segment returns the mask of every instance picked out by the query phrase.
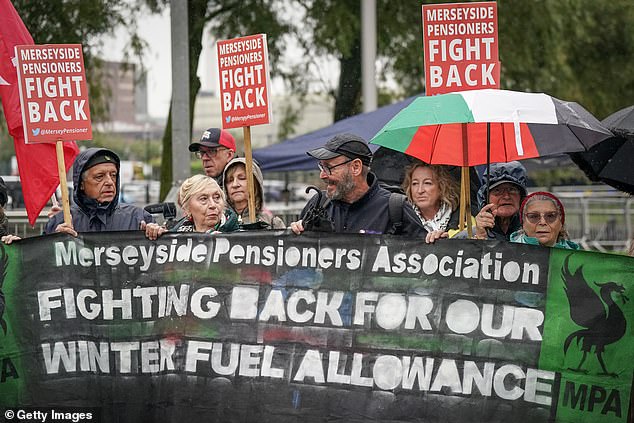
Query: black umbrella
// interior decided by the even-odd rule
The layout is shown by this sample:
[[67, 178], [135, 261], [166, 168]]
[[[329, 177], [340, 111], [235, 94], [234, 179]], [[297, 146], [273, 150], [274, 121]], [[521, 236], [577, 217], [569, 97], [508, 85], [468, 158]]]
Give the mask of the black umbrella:
[[602, 124], [611, 130], [616, 135], [599, 143], [586, 152], [569, 154], [572, 159], [585, 173], [593, 181], [600, 181], [627, 193], [634, 194], [634, 170], [632, 166], [632, 157], [634, 157], [634, 105], [614, 113], [603, 120]]
[[634, 135], [634, 106], [630, 106], [613, 113], [602, 121], [602, 124], [611, 130], [616, 135], [625, 137]]

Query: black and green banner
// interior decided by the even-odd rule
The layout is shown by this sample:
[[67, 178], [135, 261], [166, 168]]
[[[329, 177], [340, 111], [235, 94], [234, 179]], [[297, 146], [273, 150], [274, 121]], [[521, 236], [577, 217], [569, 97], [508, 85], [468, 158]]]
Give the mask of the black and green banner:
[[102, 421], [245, 422], [279, 421], [572, 422], [627, 422], [634, 371], [632, 328], [634, 308], [627, 300], [634, 288], [634, 259], [622, 256], [544, 248], [500, 242], [442, 240], [433, 246], [407, 238], [367, 235], [280, 235], [254, 232], [225, 235], [169, 234], [150, 242], [138, 232], [89, 234], [75, 238], [59, 235], [28, 239], [0, 248], [0, 366], [0, 407], [90, 407]]

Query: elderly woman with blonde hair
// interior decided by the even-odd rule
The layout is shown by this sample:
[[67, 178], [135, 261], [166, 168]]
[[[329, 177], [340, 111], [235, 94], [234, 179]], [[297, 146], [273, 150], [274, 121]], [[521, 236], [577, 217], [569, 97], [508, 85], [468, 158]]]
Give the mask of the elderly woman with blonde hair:
[[220, 232], [232, 232], [238, 228], [236, 215], [231, 209], [226, 207], [226, 201], [224, 192], [213, 178], [205, 175], [196, 175], [189, 178], [182, 183], [178, 193], [178, 204], [183, 211], [185, 217], [170, 231], [175, 232], [201, 232], [205, 233]]

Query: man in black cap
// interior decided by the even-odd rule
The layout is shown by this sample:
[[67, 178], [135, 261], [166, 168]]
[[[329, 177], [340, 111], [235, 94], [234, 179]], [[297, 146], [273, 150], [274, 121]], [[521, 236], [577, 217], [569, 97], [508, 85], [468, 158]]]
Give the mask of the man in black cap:
[[318, 160], [321, 180], [326, 184], [326, 202], [319, 193], [310, 200], [302, 212], [299, 221], [291, 223], [291, 228], [297, 235], [307, 229], [304, 225], [305, 219], [313, 214], [316, 209], [323, 208], [331, 225], [331, 230], [338, 233], [354, 233], [401, 234], [425, 239], [426, 232], [411, 205], [403, 200], [397, 203], [399, 222], [394, 221], [396, 213], [390, 212], [390, 197], [401, 195], [391, 193], [380, 186], [376, 177], [369, 169], [373, 155], [364, 139], [353, 134], [345, 133], [331, 138], [324, 146], [307, 152], [308, 155]]
[[146, 224], [153, 222], [152, 216], [141, 208], [130, 204], [119, 204], [120, 180], [119, 174], [120, 160], [118, 156], [110, 150], [99, 148], [90, 148], [81, 152], [76, 158], [73, 165], [73, 197], [74, 203], [71, 207], [72, 225], [68, 225], [64, 223], [63, 213], [58, 213], [50, 217], [45, 229], [45, 233], [64, 232], [77, 237], [77, 232], [120, 231], [127, 230], [145, 230]]
[[214, 178], [222, 188], [223, 185], [222, 176], [227, 163], [233, 159], [236, 151], [236, 145], [235, 140], [231, 134], [227, 131], [219, 128], [209, 128], [201, 136], [200, 142], [189, 144], [189, 150], [202, 160], [202, 164], [206, 175]]

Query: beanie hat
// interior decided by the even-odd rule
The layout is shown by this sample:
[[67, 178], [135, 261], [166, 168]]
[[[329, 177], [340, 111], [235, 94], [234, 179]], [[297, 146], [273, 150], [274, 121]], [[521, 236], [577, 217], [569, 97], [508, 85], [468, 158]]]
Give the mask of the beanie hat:
[[104, 149], [97, 152], [91, 157], [88, 159], [83, 167], [82, 172], [87, 170], [90, 168], [103, 163], [111, 163], [115, 165], [119, 170], [120, 162], [118, 156], [109, 150]]

